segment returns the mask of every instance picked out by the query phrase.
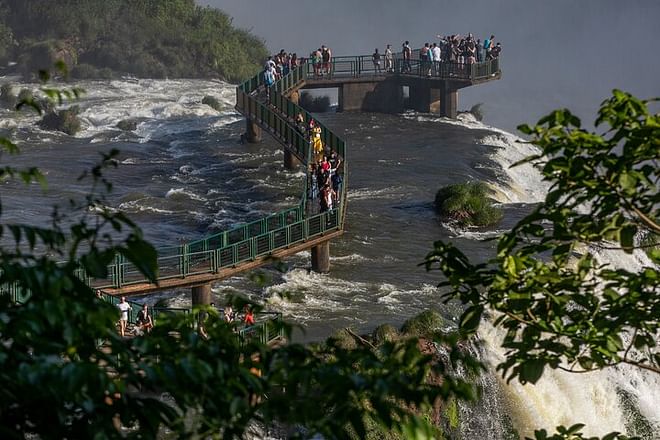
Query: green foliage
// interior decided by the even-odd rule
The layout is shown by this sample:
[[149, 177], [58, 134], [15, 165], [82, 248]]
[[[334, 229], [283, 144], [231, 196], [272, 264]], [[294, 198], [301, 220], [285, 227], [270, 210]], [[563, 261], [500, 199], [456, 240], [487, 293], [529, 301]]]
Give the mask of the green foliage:
[[450, 399], [445, 405], [444, 410], [444, 414], [450, 429], [455, 430], [460, 427], [460, 416], [457, 401], [454, 399]]
[[495, 207], [491, 198], [490, 199], [491, 191], [485, 183], [481, 182], [470, 182], [466, 183], [450, 185], [442, 188], [436, 193], [435, 202], [436, 209], [441, 216], [457, 221], [460, 225], [483, 226], [488, 226], [496, 223], [500, 221], [503, 215], [500, 209]]
[[[18, 46], [8, 46], [18, 57], [20, 71], [28, 76], [51, 65], [55, 60], [62, 60], [73, 66], [80, 62], [81, 68], [73, 68], [73, 78], [107, 78], [111, 72], [154, 78], [177, 77], [219, 77], [233, 82], [255, 74], [267, 54], [263, 42], [246, 31], [234, 28], [229, 17], [220, 10], [198, 6], [191, 0], [69, 0], [55, 3], [49, 0], [6, 1], [5, 22]], [[3, 29], [0, 24], [0, 59], [2, 54]]]
[[357, 342], [354, 337], [354, 336], [349, 333], [347, 329], [340, 329], [327, 339], [327, 344], [330, 346], [337, 347], [343, 350], [355, 350], [358, 346]]
[[403, 325], [401, 331], [404, 335], [408, 336], [423, 337], [432, 335], [439, 330], [445, 325], [445, 322], [441, 315], [435, 311], [431, 310], [426, 310], [418, 315], [407, 320]]
[[385, 342], [392, 342], [398, 340], [400, 337], [399, 331], [393, 326], [389, 324], [382, 324], [375, 329], [373, 333], [373, 338], [376, 345], [379, 345]]
[[581, 431], [584, 426], [583, 424], [575, 424], [568, 428], [561, 426], [557, 427], [557, 432], [554, 434], [550, 434], [544, 429], [535, 431], [535, 436], [533, 439], [528, 437], [524, 438], [527, 440], [635, 440], [631, 438], [616, 432], [611, 433], [606, 435], [601, 438], [595, 437], [586, 437]]
[[[658, 253], [650, 252], [655, 264], [636, 272], [602, 265], [591, 253], [575, 254], [590, 244], [634, 252], [635, 236], [641, 232], [655, 236], [660, 232], [657, 222], [660, 207], [658, 155], [660, 148], [660, 115], [648, 112], [648, 101], [641, 101], [626, 93], [615, 90], [612, 97], [602, 103], [595, 126], [604, 128], [602, 135], [581, 129], [579, 120], [567, 110], [558, 110], [543, 118], [533, 127], [524, 125], [519, 128], [540, 148], [540, 154], [522, 161], [534, 163], [552, 184], [545, 201], [498, 241], [497, 256], [487, 263], [474, 264], [454, 245], [438, 241], [426, 259], [427, 270], [441, 270], [447, 280], [439, 285], [450, 289], [445, 296], [447, 301], [456, 299], [467, 305], [459, 324], [464, 333], [475, 333], [486, 310], [494, 317], [494, 324], [507, 330], [501, 345], [507, 350], [507, 357], [497, 368], [510, 380], [535, 383], [547, 367], [579, 372], [599, 369], [623, 363], [646, 370], [652, 374], [660, 374], [660, 356], [657, 345], [660, 310]], [[536, 439], [582, 439], [581, 424], [569, 428], [559, 427], [557, 434], [550, 436], [544, 431], [536, 431]], [[614, 433], [603, 438], [612, 439], [626, 438]]]
[[311, 94], [307, 92], [303, 92], [300, 96], [299, 105], [303, 108], [309, 112], [319, 113], [328, 111], [330, 107], [330, 100], [329, 96], [324, 95], [315, 97]]

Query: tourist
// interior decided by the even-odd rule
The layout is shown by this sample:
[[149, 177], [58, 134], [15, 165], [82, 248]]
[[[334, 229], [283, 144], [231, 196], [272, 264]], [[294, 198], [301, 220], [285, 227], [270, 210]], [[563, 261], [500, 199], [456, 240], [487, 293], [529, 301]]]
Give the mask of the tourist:
[[491, 50], [490, 55], [492, 60], [493, 59], [498, 58], [502, 50], [500, 42], [498, 42]]
[[300, 112], [299, 112], [296, 117], [295, 122], [296, 128], [301, 134], [305, 134], [305, 124], [304, 115]]
[[311, 164], [310, 181], [309, 199], [314, 200], [318, 197], [318, 187], [319, 189], [318, 181], [318, 177], [317, 164]]
[[244, 315], [243, 322], [246, 326], [250, 326], [255, 324], [255, 318], [252, 310], [247, 304], [244, 309]]
[[490, 54], [491, 50], [493, 47], [494, 43], [493, 41], [495, 37], [494, 35], [491, 35], [490, 38], [485, 39], [484, 42], [484, 49], [486, 57], [486, 60], [492, 59]]
[[122, 296], [117, 306], [120, 311], [120, 318], [119, 322], [120, 332], [121, 337], [125, 337], [125, 334], [129, 317], [128, 312], [133, 309], [130, 304], [126, 302], [126, 297]]
[[315, 160], [321, 158], [323, 153], [324, 149], [323, 143], [321, 139], [322, 130], [320, 126], [312, 119], [310, 122], [310, 140], [315, 156]]
[[477, 62], [483, 62], [484, 59], [483, 54], [484, 49], [480, 39], [477, 39], [475, 49], [476, 47], [476, 54]]
[[228, 306], [224, 309], [223, 314], [224, 321], [230, 323], [234, 322], [235, 318], [235, 313], [231, 305], [226, 305]]
[[372, 55], [372, 59], [374, 66], [374, 68], [375, 72], [380, 73], [382, 72], [381, 65], [381, 56], [378, 49], [377, 47]]
[[394, 72], [394, 61], [392, 49], [390, 44], [387, 44], [385, 52], [385, 69], [387, 73], [391, 73]]
[[411, 63], [410, 63], [412, 55], [412, 50], [409, 44], [409, 41], [405, 41], [402, 46], [402, 54], [403, 60], [402, 73], [410, 73], [411, 69]]
[[336, 198], [336, 194], [329, 183], [325, 183], [321, 196], [321, 212], [325, 212], [333, 209], [333, 202]]
[[145, 303], [142, 308], [138, 313], [136, 320], [137, 329], [141, 332], [150, 332], [154, 325], [152, 318], [148, 310], [148, 305]]
[[420, 49], [420, 53], [419, 58], [420, 56], [421, 71], [420, 73], [424, 72], [427, 76], [431, 76], [430, 67], [431, 56], [431, 52], [429, 43], [425, 43], [423, 47]]
[[343, 180], [341, 176], [341, 172], [338, 170], [332, 174], [331, 178], [332, 188], [334, 195], [334, 199], [335, 203], [337, 203], [339, 195], [341, 192], [341, 187]]
[[331, 70], [331, 58], [332, 54], [330, 49], [324, 45], [322, 45], [321, 49], [322, 67], [321, 65], [322, 74], [324, 72], [329, 75]]
[[433, 61], [436, 69], [439, 73], [439, 65], [442, 60], [442, 51], [439, 45], [435, 43], [433, 43], [431, 50]]

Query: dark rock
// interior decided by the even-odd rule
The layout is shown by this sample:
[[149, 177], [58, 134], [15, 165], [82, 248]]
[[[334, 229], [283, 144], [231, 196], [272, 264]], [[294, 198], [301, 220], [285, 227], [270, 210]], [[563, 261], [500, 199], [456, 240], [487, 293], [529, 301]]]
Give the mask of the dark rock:
[[211, 107], [217, 111], [221, 111], [223, 106], [222, 105], [218, 100], [218, 99], [212, 96], [207, 95], [203, 98], [202, 103]]
[[81, 130], [82, 126], [79, 118], [78, 117], [79, 109], [76, 105], [70, 108], [57, 111], [51, 111], [47, 113], [39, 123], [40, 127], [46, 130], [57, 131], [63, 132], [70, 135], [74, 135]]
[[127, 120], [122, 120], [118, 122], [116, 126], [120, 129], [124, 131], [135, 131], [137, 127], [137, 121], [133, 119], [125, 119]]

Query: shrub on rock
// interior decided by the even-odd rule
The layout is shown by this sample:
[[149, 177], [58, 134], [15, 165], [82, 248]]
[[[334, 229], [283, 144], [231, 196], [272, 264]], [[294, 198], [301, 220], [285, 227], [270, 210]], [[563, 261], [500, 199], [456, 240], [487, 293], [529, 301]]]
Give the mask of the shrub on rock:
[[379, 326], [374, 330], [373, 335], [374, 342], [379, 345], [385, 342], [392, 342], [396, 340], [400, 337], [399, 331], [393, 326], [389, 324], [384, 324]]
[[79, 109], [76, 105], [67, 109], [59, 110], [60, 111], [55, 110], [47, 113], [39, 123], [40, 127], [46, 130], [59, 131], [70, 135], [74, 135], [81, 130], [82, 126], [79, 117], [78, 119]]
[[403, 324], [401, 331], [404, 335], [408, 336], [423, 337], [440, 329], [444, 325], [445, 321], [438, 312], [431, 310], [427, 310], [408, 320]]
[[475, 226], [486, 226], [494, 224], [500, 221], [502, 217], [501, 209], [494, 206], [494, 202], [491, 197], [491, 191], [485, 183], [481, 182], [471, 182], [451, 185], [441, 188], [437, 193], [435, 199], [435, 206], [438, 213], [442, 216], [455, 221], [462, 225]]

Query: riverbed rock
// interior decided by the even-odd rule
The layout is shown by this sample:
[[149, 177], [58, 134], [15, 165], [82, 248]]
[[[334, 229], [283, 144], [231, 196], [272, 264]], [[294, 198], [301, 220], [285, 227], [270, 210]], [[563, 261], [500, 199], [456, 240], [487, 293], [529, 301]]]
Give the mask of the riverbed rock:
[[133, 119], [124, 119], [126, 120], [122, 120], [117, 123], [116, 127], [124, 131], [135, 131], [137, 128], [137, 121]]
[[42, 129], [63, 132], [70, 135], [74, 135], [81, 130], [82, 126], [81, 122], [78, 116], [79, 112], [79, 108], [76, 105], [67, 109], [58, 110], [51, 111], [45, 114], [43, 118], [39, 123], [39, 125]]
[[208, 95], [203, 98], [202, 103], [211, 107], [217, 111], [221, 111], [222, 109], [222, 105], [218, 100], [218, 99], [212, 96]]

